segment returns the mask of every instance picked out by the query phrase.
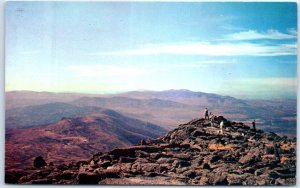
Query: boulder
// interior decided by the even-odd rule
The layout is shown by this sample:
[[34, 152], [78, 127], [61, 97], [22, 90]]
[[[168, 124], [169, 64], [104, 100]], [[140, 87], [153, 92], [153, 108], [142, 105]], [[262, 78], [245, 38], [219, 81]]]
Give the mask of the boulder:
[[208, 136], [207, 135], [204, 131], [200, 130], [202, 131], [198, 130], [196, 130], [190, 134], [194, 137], [204, 136]]
[[209, 185], [209, 178], [205, 176], [203, 177], [201, 177], [199, 181], [199, 185]]
[[243, 185], [243, 181], [245, 180], [245, 176], [241, 175], [233, 174], [228, 174], [227, 177], [228, 185]]
[[78, 174], [77, 178], [78, 184], [98, 184], [98, 182], [102, 179], [104, 178], [99, 174], [88, 172], [82, 172]]
[[160, 168], [159, 164], [153, 163], [135, 163], [132, 165], [132, 169], [136, 169], [137, 171], [148, 172], [159, 172], [159, 168]]
[[146, 158], [137, 158], [135, 162], [138, 163], [149, 163], [150, 161]]
[[120, 163], [133, 163], [136, 159], [137, 158], [125, 157], [120, 157], [119, 162]]
[[173, 163], [174, 159], [172, 158], [161, 158], [157, 160], [157, 163], [160, 164]]
[[279, 178], [275, 180], [275, 185], [280, 185], [291, 186], [296, 185], [296, 181], [295, 178], [289, 178], [285, 179], [281, 178]]
[[185, 154], [175, 154], [171, 157], [177, 158], [181, 160], [186, 160], [187, 161], [191, 160], [191, 154], [189, 153]]
[[45, 161], [42, 156], [39, 156], [35, 158], [33, 162], [33, 166], [37, 168], [39, 168], [47, 165]]
[[106, 160], [107, 161], [100, 161], [102, 162], [98, 163], [98, 166], [105, 168], [106, 168], [112, 165], [112, 163], [111, 162]]
[[218, 172], [219, 173], [210, 174], [209, 177], [209, 183], [212, 185], [227, 185], [229, 184], [227, 179], [226, 175], [223, 174]]
[[57, 175], [56, 178], [60, 180], [63, 179], [68, 180], [72, 180], [75, 176], [76, 178], [76, 173], [72, 171], [64, 171], [64, 172]]
[[186, 167], [190, 166], [192, 164], [190, 162], [177, 159], [173, 162], [173, 164], [172, 165], [179, 168]]
[[18, 182], [18, 181], [21, 177], [27, 175], [22, 171], [18, 171], [12, 170], [14, 171], [5, 171], [5, 183], [12, 184], [14, 184]]
[[211, 170], [212, 169], [210, 165], [206, 162], [204, 162], [202, 166], [203, 169]]
[[252, 150], [248, 152], [247, 153], [246, 155], [242, 156], [238, 162], [242, 164], [246, 164], [251, 165], [258, 161], [260, 158], [260, 152], [262, 152], [258, 149], [253, 149], [255, 150]]
[[68, 165], [65, 164], [61, 164], [57, 166], [57, 170], [58, 169], [62, 171], [69, 169]]
[[168, 155], [161, 153], [151, 153], [150, 156], [150, 158], [156, 159], [156, 160], [160, 158], [167, 157], [168, 157]]
[[196, 170], [188, 170], [186, 171], [182, 174], [190, 179], [195, 179], [193, 178], [197, 177], [197, 175], [195, 171]]

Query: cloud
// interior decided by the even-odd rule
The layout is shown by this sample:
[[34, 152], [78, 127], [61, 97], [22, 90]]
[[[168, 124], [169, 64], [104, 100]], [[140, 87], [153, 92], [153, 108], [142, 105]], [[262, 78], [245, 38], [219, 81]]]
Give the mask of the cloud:
[[289, 34], [296, 36], [298, 35], [296, 34], [298, 34], [296, 29], [294, 28], [290, 28], [287, 30]]
[[190, 62], [174, 63], [172, 67], [177, 68], [199, 68], [206, 67], [213, 64], [213, 65], [218, 64], [230, 64], [235, 62], [235, 60], [201, 60], [203, 61]]
[[297, 55], [297, 44], [295, 43], [282, 44], [270, 45], [256, 43], [244, 42], [234, 43], [228, 42], [222, 43], [200, 42], [191, 42], [187, 43], [160, 44], [148, 45], [144, 47], [130, 50], [117, 51], [97, 52], [89, 55], [108, 56], [123, 56], [146, 55], [190, 55], [213, 56], [272, 56]]
[[272, 41], [276, 40], [297, 39], [297, 31], [293, 28], [289, 28], [286, 33], [282, 33], [277, 30], [270, 29], [264, 32], [259, 32], [255, 30], [251, 30], [229, 34], [223, 38], [210, 41], [198, 41], [192, 40], [187, 42], [163, 43], [145, 44], [142, 46], [132, 49], [127, 50], [111, 51], [103, 51], [91, 53], [88, 55], [103, 56], [128, 56], [159, 55], [172, 55], [195, 56], [278, 56], [297, 55], [297, 44], [295, 40], [284, 42], [265, 43], [262, 41], [256, 41], [262, 39], [272, 40]]
[[95, 77], [109, 77], [128, 76], [126, 77], [135, 76], [144, 75], [151, 72], [151, 70], [147, 69], [144, 67], [130, 67], [107, 65], [73, 65], [75, 66], [70, 66], [66, 67], [67, 70], [76, 72], [82, 76]]
[[276, 30], [268, 30], [265, 32], [259, 32], [255, 30], [250, 30], [226, 35], [224, 39], [220, 39], [223, 40], [250, 40], [269, 39], [276, 40], [289, 39], [293, 39], [297, 38], [297, 32], [295, 29], [291, 28], [289, 30], [288, 28], [288, 33], [283, 33]]

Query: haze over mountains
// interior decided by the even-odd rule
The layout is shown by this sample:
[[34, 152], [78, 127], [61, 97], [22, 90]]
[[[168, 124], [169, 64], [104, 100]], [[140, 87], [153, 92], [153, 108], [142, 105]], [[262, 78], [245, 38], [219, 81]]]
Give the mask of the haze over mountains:
[[10, 109], [6, 111], [7, 116], [6, 117], [6, 126], [10, 128], [22, 128], [36, 126], [55, 122], [59, 120], [64, 117], [73, 117], [84, 116], [91, 113], [96, 112], [103, 110], [102, 108], [96, 107], [78, 107], [67, 103], [55, 102], [54, 103], [50, 103], [32, 106], [20, 107], [21, 108]]
[[242, 121], [248, 125], [254, 119], [256, 119], [259, 127], [264, 130], [275, 132], [279, 134], [283, 134], [295, 136], [296, 124], [296, 99], [268, 100], [247, 100], [237, 99], [232, 97], [200, 92], [195, 92], [187, 90], [169, 90], [160, 92], [152, 91], [135, 91], [111, 95], [61, 93], [20, 91], [6, 92], [6, 128], [34, 126], [41, 124], [53, 123], [63, 117], [80, 117], [97, 111], [104, 108], [111, 109], [130, 117], [153, 123], [161, 126], [169, 130], [173, 129], [178, 123], [183, 123], [195, 118], [203, 116], [203, 109], [206, 107], [216, 115], [222, 115], [228, 117], [229, 120]]
[[56, 102], [69, 102], [78, 98], [85, 96], [94, 96], [96, 95], [88, 94], [68, 93], [62, 93], [44, 92], [24, 91], [9, 91], [11, 92], [6, 92], [5, 99], [6, 97], [6, 110], [16, 108], [28, 106], [44, 104]]

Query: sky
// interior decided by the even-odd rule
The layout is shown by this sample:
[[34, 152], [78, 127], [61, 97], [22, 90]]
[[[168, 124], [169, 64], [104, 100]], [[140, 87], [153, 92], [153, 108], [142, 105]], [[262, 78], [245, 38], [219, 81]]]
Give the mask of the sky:
[[171, 2], [69, 2], [7, 2], [6, 6], [5, 45], [5, 83], [6, 91], [19, 90], [62, 92], [97, 93], [106, 94], [137, 90], [150, 90], [159, 91], [171, 89], [185, 89], [233, 96], [241, 98], [270, 99], [296, 98], [297, 84], [297, 7], [296, 3], [219, 3], [188, 2], [190, 3]]

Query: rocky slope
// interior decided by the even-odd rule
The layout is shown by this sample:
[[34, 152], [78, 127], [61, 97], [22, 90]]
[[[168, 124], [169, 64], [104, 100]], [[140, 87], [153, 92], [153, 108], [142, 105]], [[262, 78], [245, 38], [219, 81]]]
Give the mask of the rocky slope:
[[156, 125], [124, 116], [123, 115], [111, 110], [101, 110], [101, 111], [81, 117], [73, 118], [63, 118], [58, 122], [46, 125], [41, 125], [36, 127], [20, 129], [11, 129], [6, 131], [5, 154], [5, 169], [14, 169], [28, 167], [32, 166], [32, 160], [38, 155], [42, 155], [48, 162], [52, 162], [55, 164], [68, 163], [73, 161], [84, 160], [88, 159], [93, 154], [100, 151], [108, 151], [116, 147], [124, 147], [139, 143], [140, 140], [148, 138], [157, 138], [167, 132], [166, 130]]
[[48, 165], [38, 168], [31, 168], [24, 171], [6, 172], [6, 183], [33, 184], [110, 184], [143, 185], [295, 185], [296, 181], [296, 139], [281, 137], [273, 133], [267, 133], [260, 130], [253, 130], [249, 127], [241, 123], [227, 121], [222, 117], [218, 117], [217, 124], [222, 120], [226, 121], [223, 134], [219, 134], [219, 129], [217, 125], [213, 126], [206, 120], [201, 119], [192, 121], [186, 124], [179, 125], [178, 127], [164, 136], [154, 140], [143, 140], [139, 145], [123, 148], [116, 148], [108, 152], [95, 154], [87, 161], [81, 161], [64, 165], [54, 166]]

